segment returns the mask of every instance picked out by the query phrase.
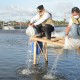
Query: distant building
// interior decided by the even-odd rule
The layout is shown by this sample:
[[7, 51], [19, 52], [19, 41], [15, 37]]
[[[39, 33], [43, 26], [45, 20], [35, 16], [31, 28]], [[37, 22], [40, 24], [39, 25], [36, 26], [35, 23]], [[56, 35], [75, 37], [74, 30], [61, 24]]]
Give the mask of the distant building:
[[3, 23], [3, 25], [2, 29], [5, 30], [15, 30], [13, 25], [12, 27], [11, 24], [12, 23]]

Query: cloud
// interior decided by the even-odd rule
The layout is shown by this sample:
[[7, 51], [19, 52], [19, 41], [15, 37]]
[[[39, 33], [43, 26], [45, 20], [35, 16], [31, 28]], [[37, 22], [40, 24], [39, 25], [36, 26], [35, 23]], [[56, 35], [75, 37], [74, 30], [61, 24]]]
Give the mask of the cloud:
[[[17, 21], [30, 19], [35, 15], [36, 15], [36, 9], [33, 9], [35, 8], [31, 6], [27, 7], [26, 6], [24, 7], [25, 6], [15, 5], [11, 5], [7, 6], [3, 8], [0, 9], [0, 19], [7, 20], [11, 20], [9, 19], [14, 20], [19, 20]], [[53, 19], [59, 20], [63, 20], [64, 16], [64, 13], [66, 13], [67, 20], [70, 16], [71, 9], [73, 6], [73, 4], [69, 2], [66, 2], [62, 1], [64, 2], [58, 1], [53, 2], [55, 1], [47, 1], [47, 4], [46, 1], [40, 1], [40, 3], [38, 2], [35, 4], [33, 5], [38, 6], [39, 4], [43, 4], [45, 8], [46, 9], [52, 13], [53, 17]]]
[[64, 12], [62, 13], [66, 12], [70, 12], [72, 7], [73, 7], [72, 3], [65, 2], [67, 3], [63, 2], [59, 2], [56, 6], [56, 10], [60, 12]]
[[[66, 18], [68, 19], [70, 17], [72, 6], [73, 8], [73, 4], [72, 3], [63, 1], [64, 2], [58, 1], [53, 2], [55, 1], [50, 2], [48, 4], [50, 5], [46, 6], [49, 11], [53, 14], [53, 19], [59, 20], [63, 20], [64, 16], [65, 12], [66, 14]], [[51, 6], [49, 9], [48, 6]]]
[[[10, 20], [15, 20], [13, 19], [18, 20], [19, 18], [19, 22], [22, 18], [22, 20], [25, 19], [25, 20], [29, 19], [36, 14], [36, 11], [31, 8], [29, 8], [27, 9], [19, 6], [13, 5], [9, 6], [8, 6], [1, 10], [0, 11], [0, 19], [5, 20], [3, 19], [9, 20], [12, 19]], [[7, 18], [8, 19], [6, 19], [6, 18]]]

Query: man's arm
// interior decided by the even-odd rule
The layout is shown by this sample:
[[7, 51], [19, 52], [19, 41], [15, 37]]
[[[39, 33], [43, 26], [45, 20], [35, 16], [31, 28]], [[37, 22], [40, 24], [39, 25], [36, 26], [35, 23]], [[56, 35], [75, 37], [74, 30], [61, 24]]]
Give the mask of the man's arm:
[[32, 18], [29, 24], [29, 26], [35, 27], [34, 23], [39, 19], [39, 15], [36, 15], [36, 16]]
[[70, 27], [72, 26], [68, 25], [66, 29], [66, 35], [67, 37], [70, 31]]
[[38, 20], [38, 21], [34, 23], [35, 26], [40, 24], [45, 21], [50, 17], [50, 14], [49, 13], [45, 13], [42, 18]]
[[67, 37], [69, 33], [72, 25], [72, 19], [70, 19], [69, 23], [66, 29], [66, 35]]
[[37, 15], [31, 19], [30, 23], [35, 23], [35, 20], [36, 22], [39, 18], [39, 15]]

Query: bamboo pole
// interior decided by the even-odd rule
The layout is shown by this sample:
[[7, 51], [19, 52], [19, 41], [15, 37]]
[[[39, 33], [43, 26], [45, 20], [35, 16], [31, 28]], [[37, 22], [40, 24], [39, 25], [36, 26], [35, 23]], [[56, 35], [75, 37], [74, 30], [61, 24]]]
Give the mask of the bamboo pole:
[[59, 40], [58, 43], [60, 43], [64, 44], [65, 42], [65, 40]]
[[30, 39], [33, 41], [34, 41], [34, 52], [33, 63], [35, 66], [37, 61], [36, 60], [37, 55], [36, 57], [36, 51], [37, 41], [43, 42], [44, 44], [45, 53], [44, 58], [45, 56], [45, 62], [48, 62], [48, 56], [47, 43], [50, 44], [57, 45], [58, 46], [62, 46], [63, 48], [64, 44], [64, 38], [54, 38], [50, 40], [42, 38], [40, 38], [34, 37]]
[[63, 48], [64, 44], [56, 42], [55, 42], [51, 40], [40, 38], [33, 38], [30, 40], [35, 41], [39, 41], [44, 42], [55, 45], [62, 46]]
[[33, 60], [34, 58], [33, 64], [36, 65], [36, 49], [37, 41], [34, 41], [34, 56]]
[[47, 47], [47, 43], [44, 43], [45, 53], [45, 62], [48, 62], [48, 52]]
[[55, 42], [63, 39], [64, 38], [52, 38], [51, 41]]

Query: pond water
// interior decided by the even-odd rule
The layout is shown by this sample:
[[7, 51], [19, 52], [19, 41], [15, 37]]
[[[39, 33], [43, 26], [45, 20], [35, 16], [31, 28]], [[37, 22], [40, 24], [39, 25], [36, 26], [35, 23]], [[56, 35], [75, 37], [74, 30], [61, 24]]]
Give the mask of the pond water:
[[[65, 50], [61, 48], [49, 48], [48, 51], [49, 55], [48, 59], [48, 63], [47, 65], [44, 61], [44, 59], [42, 56], [39, 63], [35, 68], [33, 64], [32, 64], [30, 68], [31, 68], [31, 70], [35, 71], [35, 72], [29, 75], [23, 75], [19, 74], [19, 70], [25, 69], [26, 65], [27, 67], [26, 61], [26, 57], [28, 53], [27, 50], [28, 52], [28, 38], [26, 34], [25, 35], [25, 31], [21, 30], [10, 31], [6, 31], [0, 30], [0, 80], [46, 80], [48, 79], [44, 79], [43, 76], [49, 71], [50, 71], [55, 61], [57, 54], [61, 53], [60, 54], [60, 56], [56, 66], [57, 66], [56, 68], [56, 72], [55, 74], [56, 78], [51, 80], [80, 80], [80, 51], [74, 50]], [[54, 70], [51, 72], [54, 73]], [[49, 78], [48, 80], [50, 80]]]

